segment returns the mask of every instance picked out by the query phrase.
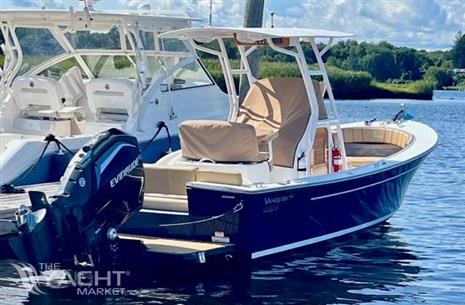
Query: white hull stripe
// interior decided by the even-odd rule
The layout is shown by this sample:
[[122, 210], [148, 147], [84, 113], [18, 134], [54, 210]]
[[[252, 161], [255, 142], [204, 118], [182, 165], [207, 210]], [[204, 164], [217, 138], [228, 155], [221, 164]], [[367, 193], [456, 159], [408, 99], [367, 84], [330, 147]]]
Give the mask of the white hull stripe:
[[330, 239], [338, 237], [358, 231], [364, 229], [382, 222], [386, 220], [391, 217], [395, 213], [391, 213], [385, 216], [366, 223], [342, 230], [328, 234], [296, 242], [264, 250], [252, 253], [251, 258], [254, 259], [282, 252], [301, 247], [309, 245]]

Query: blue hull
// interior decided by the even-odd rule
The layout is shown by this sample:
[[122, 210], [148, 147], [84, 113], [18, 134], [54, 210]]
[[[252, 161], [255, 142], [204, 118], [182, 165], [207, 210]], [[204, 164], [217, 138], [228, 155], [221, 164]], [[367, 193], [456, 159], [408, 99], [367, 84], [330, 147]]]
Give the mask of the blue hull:
[[[20, 175], [11, 183], [14, 185], [28, 185], [59, 181], [72, 157], [68, 154], [53, 154], [44, 156], [30, 173], [27, 173], [29, 169]], [[149, 144], [142, 154], [143, 161], [146, 163], [154, 163], [165, 154], [169, 146], [168, 138], [164, 137], [165, 138], [160, 138]], [[180, 148], [179, 138], [176, 136], [172, 136], [172, 149], [176, 150]], [[139, 144], [140, 148], [144, 148], [147, 142]]]
[[[189, 216], [159, 214], [143, 210], [132, 218], [121, 231], [135, 234], [211, 241], [220, 236], [222, 240], [235, 244], [241, 255], [256, 258], [293, 249], [358, 231], [385, 221], [399, 209], [408, 185], [427, 153], [406, 163], [396, 165], [388, 169], [343, 180], [335, 180], [329, 183], [317, 184], [308, 179], [309, 182], [276, 190], [257, 193], [240, 193], [224, 192], [193, 188], [188, 188], [189, 202]], [[242, 203], [242, 209], [236, 213], [232, 212], [239, 203]], [[183, 225], [167, 225], [181, 222], [188, 222]], [[218, 215], [223, 215], [218, 218], [210, 218]], [[196, 222], [203, 219], [206, 221]]]

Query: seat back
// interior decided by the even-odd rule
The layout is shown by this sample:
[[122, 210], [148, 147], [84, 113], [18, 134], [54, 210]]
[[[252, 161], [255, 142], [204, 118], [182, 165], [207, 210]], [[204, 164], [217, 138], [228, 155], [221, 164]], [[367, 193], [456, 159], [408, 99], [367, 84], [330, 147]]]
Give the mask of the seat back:
[[60, 111], [63, 107], [64, 95], [61, 86], [56, 80], [40, 76], [29, 76], [27, 77], [19, 77], [15, 79], [12, 85], [15, 100], [17, 105], [20, 110], [37, 109], [43, 110]]
[[183, 121], [179, 126], [179, 133], [182, 155], [186, 158], [196, 160], [206, 159], [218, 162], [256, 162], [260, 160], [260, 156], [258, 148], [257, 137], [255, 130], [251, 125], [224, 121], [204, 120]]
[[135, 86], [132, 81], [125, 79], [110, 79], [98, 78], [90, 81], [86, 86], [86, 91], [89, 108], [97, 119], [124, 120], [130, 115], [131, 109], [136, 101], [135, 100]]
[[[280, 132], [278, 136], [273, 142], [273, 164], [284, 167], [293, 168], [295, 163], [295, 156], [297, 147], [305, 132], [307, 124], [311, 114], [311, 110], [304, 82], [301, 78], [268, 78], [257, 81], [253, 84], [249, 90], [242, 105], [240, 106], [236, 122], [245, 123], [254, 126], [258, 136], [268, 133]], [[319, 119], [323, 119], [327, 118], [326, 108], [324, 106], [322, 91], [318, 82], [313, 82], [315, 88], [319, 106]]]
[[145, 189], [145, 193], [160, 193], [165, 194], [186, 195], [186, 183], [196, 180], [195, 175], [196, 168], [184, 167], [163, 166], [154, 164], [144, 164], [145, 178], [146, 182]]
[[64, 73], [58, 82], [63, 89], [65, 100], [66, 106], [76, 106], [78, 101], [85, 95], [85, 86], [82, 77], [81, 71], [79, 67], [75, 66]]

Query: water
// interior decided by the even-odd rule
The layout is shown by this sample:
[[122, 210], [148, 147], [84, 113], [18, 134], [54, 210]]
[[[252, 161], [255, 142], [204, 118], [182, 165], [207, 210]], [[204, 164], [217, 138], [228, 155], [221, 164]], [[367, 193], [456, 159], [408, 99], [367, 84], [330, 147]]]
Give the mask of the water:
[[172, 281], [162, 281], [150, 277], [141, 283], [132, 283], [124, 296], [76, 298], [75, 292], [55, 291], [47, 295], [36, 295], [21, 287], [17, 280], [18, 276], [6, 261], [0, 262], [0, 304], [202, 304], [421, 304], [465, 304], [465, 131], [465, 103], [451, 102], [373, 100], [375, 101], [342, 101], [338, 104], [340, 113], [344, 121], [390, 118], [399, 108], [399, 103], [405, 102], [407, 106], [416, 110], [416, 119], [432, 126], [438, 133], [440, 138], [438, 147], [426, 160], [412, 181], [402, 207], [387, 223], [372, 230], [258, 262], [249, 272], [230, 273], [213, 275], [195, 274], [189, 278], [180, 274]]

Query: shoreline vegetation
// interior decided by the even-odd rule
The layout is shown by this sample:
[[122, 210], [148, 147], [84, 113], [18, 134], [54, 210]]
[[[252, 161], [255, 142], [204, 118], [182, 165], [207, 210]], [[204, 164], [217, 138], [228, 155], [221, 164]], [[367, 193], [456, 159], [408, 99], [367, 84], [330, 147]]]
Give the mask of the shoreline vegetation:
[[[430, 80], [421, 80], [402, 83], [377, 82], [369, 73], [362, 71], [346, 71], [328, 64], [327, 69], [334, 94], [337, 99], [365, 99], [386, 98], [427, 99], [431, 99], [434, 86], [434, 81]], [[296, 63], [262, 61], [259, 73], [259, 78], [274, 77], [299, 77], [300, 73]], [[224, 78], [221, 71], [221, 66], [217, 60], [207, 59], [203, 59], [202, 61], [216, 83], [225, 91], [225, 87]], [[239, 77], [235, 76], [234, 78], [237, 88], [239, 83]], [[309, 69], [316, 69], [314, 65], [310, 65]]]
[[[377, 43], [359, 42], [352, 40], [338, 42], [324, 56], [335, 97], [340, 99], [404, 98], [419, 99], [431, 99], [433, 90], [446, 88], [457, 89], [465, 87], [465, 73], [455, 73], [453, 68], [465, 68], [465, 35], [459, 32], [456, 36], [451, 49], [443, 51], [429, 51], [395, 46], [385, 41]], [[263, 48], [259, 50], [261, 62], [259, 77], [299, 77], [300, 73], [294, 58], [274, 51], [268, 48]], [[202, 53], [200, 56], [204, 64], [217, 84], [224, 90], [225, 86], [220, 64], [216, 58], [211, 55]], [[232, 60], [232, 67], [239, 67], [238, 52], [233, 43], [226, 41], [226, 47], [228, 55]], [[317, 69], [312, 52], [307, 45], [303, 45], [304, 52], [310, 69]], [[4, 55], [0, 53], [0, 66], [3, 66]], [[240, 77], [235, 77], [236, 86]]]

